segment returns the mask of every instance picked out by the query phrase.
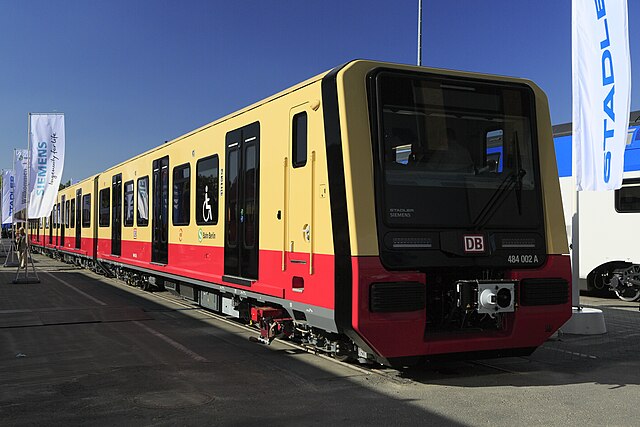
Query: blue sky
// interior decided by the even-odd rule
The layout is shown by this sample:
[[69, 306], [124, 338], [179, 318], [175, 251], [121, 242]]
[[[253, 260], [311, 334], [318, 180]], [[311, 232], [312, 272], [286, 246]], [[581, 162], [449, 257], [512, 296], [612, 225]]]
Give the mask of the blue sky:
[[[415, 64], [417, 52], [417, 0], [326, 0], [313, 2], [301, 0], [174, 0], [0, 0], [0, 168], [10, 168], [13, 148], [27, 147], [27, 113], [58, 111], [66, 114], [67, 154], [63, 181], [81, 179], [351, 59], [362, 58]], [[423, 0], [423, 65], [531, 78], [548, 93], [553, 124], [571, 121], [571, 59], [570, 0], [515, 1], [511, 0]], [[640, 110], [640, 0], [629, 0], [629, 19], [633, 80], [632, 110]]]

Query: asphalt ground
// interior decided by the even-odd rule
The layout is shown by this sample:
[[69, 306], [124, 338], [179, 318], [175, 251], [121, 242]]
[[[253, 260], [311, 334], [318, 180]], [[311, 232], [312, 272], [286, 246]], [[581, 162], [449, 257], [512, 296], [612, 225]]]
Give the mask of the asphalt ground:
[[247, 339], [258, 334], [236, 326], [165, 292], [150, 293], [35, 254], [34, 259], [40, 283], [13, 283], [17, 268], [0, 268], [0, 424], [9, 426], [36, 425], [207, 425], [239, 426], [340, 425], [480, 425], [502, 426], [525, 425], [609, 425], [632, 426], [640, 424], [640, 314], [638, 304], [609, 299], [581, 297], [582, 304], [603, 309], [609, 333], [595, 336], [558, 335], [528, 357], [431, 364], [405, 371], [382, 368], [367, 368], [339, 363], [276, 341], [269, 347]]

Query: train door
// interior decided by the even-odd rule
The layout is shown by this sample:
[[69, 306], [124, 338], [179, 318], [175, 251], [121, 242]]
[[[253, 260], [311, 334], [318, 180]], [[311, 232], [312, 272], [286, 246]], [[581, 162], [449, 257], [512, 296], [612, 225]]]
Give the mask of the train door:
[[59, 245], [64, 248], [65, 238], [65, 196], [61, 196], [60, 210], [61, 214], [59, 217], [60, 229], [60, 240]]
[[260, 127], [258, 122], [239, 128], [226, 134], [225, 226], [224, 275], [253, 280], [258, 280], [258, 263], [259, 247], [258, 236], [259, 214], [259, 157]]
[[56, 203], [56, 211], [55, 215], [56, 219], [55, 220], [56, 224], [55, 239], [55, 246], [59, 246], [60, 242], [60, 220], [61, 216], [60, 203]]
[[[306, 104], [290, 110], [290, 127], [289, 160], [287, 164], [287, 172], [288, 190], [286, 194], [287, 198], [285, 212], [285, 219], [288, 250], [288, 254], [286, 258], [287, 266], [291, 264], [308, 264], [311, 269], [312, 257], [312, 201], [313, 193], [312, 180], [313, 158], [309, 158], [307, 149], [308, 131], [308, 117], [305, 110]], [[304, 284], [297, 284], [298, 287], [303, 288]]]
[[111, 240], [111, 255], [121, 256], [121, 244], [122, 222], [122, 174], [117, 174], [112, 177], [112, 217]]
[[152, 262], [162, 264], [168, 264], [168, 232], [169, 200], [169, 156], [164, 157], [153, 161], [153, 173], [152, 192], [153, 196], [152, 217]]
[[75, 216], [75, 249], [81, 249], [81, 239], [82, 223], [81, 219], [82, 215], [82, 190], [80, 189], [76, 191], [75, 211], [76, 209]]

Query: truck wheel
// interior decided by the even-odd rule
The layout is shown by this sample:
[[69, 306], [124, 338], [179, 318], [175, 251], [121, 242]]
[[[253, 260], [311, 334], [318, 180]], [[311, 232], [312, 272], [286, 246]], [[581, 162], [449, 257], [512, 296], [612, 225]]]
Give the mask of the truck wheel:
[[616, 290], [615, 292], [619, 299], [628, 302], [632, 302], [640, 300], [640, 289], [628, 288], [622, 291], [618, 291]]

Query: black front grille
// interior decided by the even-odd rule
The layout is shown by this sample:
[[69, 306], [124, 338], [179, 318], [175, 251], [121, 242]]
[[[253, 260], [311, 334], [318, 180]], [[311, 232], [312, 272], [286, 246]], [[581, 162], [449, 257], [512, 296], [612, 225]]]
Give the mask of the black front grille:
[[533, 278], [529, 279], [523, 279], [520, 283], [520, 304], [523, 306], [532, 306], [555, 305], [566, 304], [569, 300], [569, 284], [565, 279], [559, 278]]
[[425, 308], [425, 289], [424, 285], [416, 282], [402, 282], [398, 283], [372, 283], [370, 290], [370, 312], [407, 312], [421, 310]]

